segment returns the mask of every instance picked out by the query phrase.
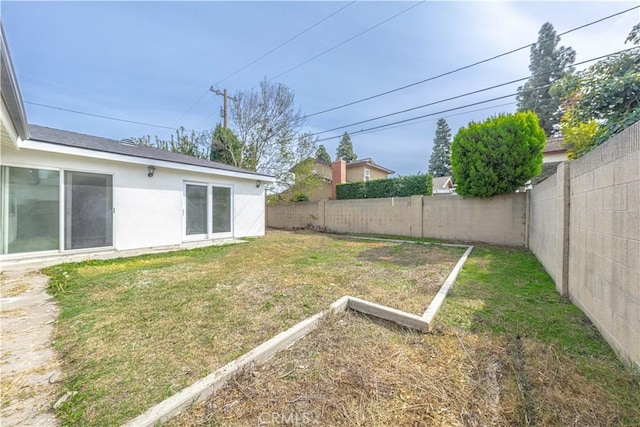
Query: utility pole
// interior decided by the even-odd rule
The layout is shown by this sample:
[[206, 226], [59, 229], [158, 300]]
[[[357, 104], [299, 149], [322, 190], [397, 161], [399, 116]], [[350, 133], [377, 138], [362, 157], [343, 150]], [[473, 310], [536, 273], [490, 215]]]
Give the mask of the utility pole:
[[211, 86], [210, 91], [219, 96], [223, 96], [223, 121], [224, 129], [227, 129], [228, 119], [228, 115], [227, 100], [228, 98], [235, 101], [235, 98], [231, 97], [227, 95], [227, 89], [224, 89], [223, 92], [214, 88], [215, 87]]

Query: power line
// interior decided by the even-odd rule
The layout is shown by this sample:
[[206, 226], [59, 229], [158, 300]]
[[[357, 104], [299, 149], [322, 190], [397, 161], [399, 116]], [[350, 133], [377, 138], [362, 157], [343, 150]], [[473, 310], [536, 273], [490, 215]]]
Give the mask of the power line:
[[[373, 130], [385, 128], [397, 124], [401, 124], [428, 117], [430, 117], [444, 113], [458, 110], [495, 101], [498, 100], [512, 97], [518, 94], [518, 92], [485, 100], [461, 106], [443, 110], [436, 112], [402, 120], [361, 130], [352, 132], [349, 132], [349, 135], [354, 135]], [[526, 93], [552, 86], [550, 85], [545, 85], [521, 92], [519, 93]], [[341, 137], [341, 135], [335, 135], [333, 136], [319, 139], [315, 142], [319, 142]]]
[[176, 130], [176, 128], [154, 124], [124, 119], [112, 117], [91, 113], [75, 110], [59, 107], [38, 103], [27, 101], [24, 102], [27, 104], [34, 105], [47, 108], [79, 114], [100, 118], [123, 122], [141, 125], [159, 128], [171, 130]]
[[[312, 134], [311, 136], [315, 136], [341, 129], [369, 122], [397, 115], [431, 106], [476, 94], [530, 79], [530, 78], [550, 74], [550, 72], [543, 72], [526, 77], [517, 79], [465, 93], [451, 97], [442, 99], [406, 109], [364, 120], [337, 127]], [[597, 57], [574, 64], [575, 65], [581, 65], [598, 60], [622, 53], [628, 52], [634, 50], [639, 49], [637, 46], [632, 48], [626, 49]]]
[[419, 6], [427, 0], [422, 0], [422, 1], [409, 7], [394, 15], [374, 25], [351, 37], [345, 40], [298, 64], [282, 72], [271, 78], [267, 79], [267, 82], [273, 80], [296, 69], [341, 46], [357, 38], [374, 29]]
[[[535, 42], [494, 56], [465, 66], [409, 84], [357, 100], [310, 114], [303, 117], [307, 118], [333, 111], [357, 104], [396, 92], [450, 75], [491, 61], [533, 46], [537, 43]], [[558, 37], [576, 31], [612, 18], [639, 8], [640, 6], [636, 6], [596, 20], [571, 29], [557, 35]]]
[[323, 18], [307, 28], [290, 38], [284, 42], [268, 51], [264, 54], [242, 67], [235, 71], [230, 74], [221, 80], [216, 82], [214, 86], [216, 86], [239, 73], [262, 59], [309, 31], [337, 14], [348, 7], [354, 4], [356, 1], [354, 0]]
[[[353, 4], [355, 0], [335, 11], [319, 21], [287, 40], [241, 68], [235, 71], [221, 80], [215, 83], [216, 86], [252, 65], [275, 51], [279, 49], [300, 36], [309, 31]], [[179, 119], [174, 122], [174, 126], [182, 120], [204, 97], [209, 91], [207, 88], [200, 96], [180, 117]]]
[[200, 96], [184, 113], [180, 116], [180, 118], [175, 121], [172, 126], [174, 126], [180, 122], [186, 115], [187, 114], [200, 102], [209, 91], [209, 89], [206, 89]]
[[481, 111], [484, 111], [497, 108], [516, 104], [516, 102], [508, 102], [487, 107], [466, 111], [459, 113], [440, 116], [439, 118], [432, 118], [412, 123], [407, 123], [380, 129], [373, 130], [362, 132], [361, 135], [373, 133], [405, 127], [411, 126], [427, 122], [437, 121], [440, 118], [447, 118], [459, 116]]

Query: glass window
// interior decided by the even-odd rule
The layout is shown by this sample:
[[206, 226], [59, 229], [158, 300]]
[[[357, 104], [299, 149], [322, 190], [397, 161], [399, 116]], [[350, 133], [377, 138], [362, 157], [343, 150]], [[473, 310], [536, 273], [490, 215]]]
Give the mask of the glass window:
[[51, 250], [58, 250], [60, 238], [59, 226], [60, 206], [60, 173], [56, 171], [39, 169], [2, 166], [1, 171], [1, 193], [2, 253], [7, 254]]
[[186, 184], [185, 196], [186, 200], [186, 235], [192, 235], [207, 234], [207, 187], [203, 185], [196, 185]]
[[369, 181], [370, 179], [370, 170], [368, 169], [364, 169], [364, 181]]
[[231, 232], [231, 189], [227, 187], [212, 187], [212, 233], [218, 233]]
[[113, 214], [112, 191], [112, 175], [65, 171], [65, 249], [75, 249], [113, 246]]

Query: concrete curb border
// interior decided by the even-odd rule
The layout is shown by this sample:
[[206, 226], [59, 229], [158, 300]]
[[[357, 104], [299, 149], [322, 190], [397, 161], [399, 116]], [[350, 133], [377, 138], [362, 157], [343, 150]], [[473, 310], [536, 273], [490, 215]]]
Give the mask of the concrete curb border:
[[435, 316], [444, 302], [449, 290], [456, 280], [458, 275], [462, 269], [463, 266], [474, 248], [473, 246], [468, 246], [466, 250], [440, 289], [427, 308], [422, 318], [428, 325], [432, 325]]
[[255, 364], [268, 359], [277, 352], [287, 347], [316, 328], [321, 320], [330, 313], [344, 312], [348, 306], [349, 297], [345, 296], [334, 302], [329, 309], [314, 315], [302, 321], [285, 331], [280, 333], [257, 347], [234, 360], [179, 392], [156, 405], [144, 413], [123, 425], [123, 427], [153, 426], [166, 421], [189, 406], [205, 399], [221, 387], [237, 373]]
[[[396, 323], [403, 326], [425, 332], [430, 330], [435, 316], [442, 305], [447, 294], [457, 277], [474, 246], [447, 244], [443, 246], [463, 247], [467, 249], [454, 268], [430, 304], [422, 317], [396, 309], [349, 296], [343, 296], [331, 304], [329, 308], [302, 321], [258, 346], [179, 392], [156, 405], [137, 417], [122, 425], [122, 427], [152, 427], [163, 423], [179, 413], [184, 409], [207, 398], [222, 387], [231, 379], [241, 371], [268, 359], [279, 351], [290, 346], [316, 328], [322, 319], [330, 314], [343, 312], [349, 309]], [[423, 242], [370, 238], [360, 238], [366, 239], [404, 243], [429, 243]]]

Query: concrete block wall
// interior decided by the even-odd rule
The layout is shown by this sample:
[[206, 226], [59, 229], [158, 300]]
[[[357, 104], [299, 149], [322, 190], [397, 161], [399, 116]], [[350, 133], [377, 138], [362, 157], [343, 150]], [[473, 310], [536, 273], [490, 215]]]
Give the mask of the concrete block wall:
[[342, 233], [365, 233], [388, 234], [407, 236], [411, 236], [411, 223], [408, 219], [412, 200], [409, 196], [401, 198], [390, 198], [347, 200], [332, 200], [326, 202], [326, 228], [331, 231]]
[[568, 281], [568, 289], [571, 300], [582, 309], [598, 328], [604, 337], [620, 355], [621, 359], [640, 370], [640, 121], [583, 157], [571, 163], [570, 178], [570, 207]]
[[268, 227], [284, 229], [309, 227], [310, 228], [320, 228], [324, 227], [324, 201], [316, 202], [301, 202], [272, 205], [267, 205], [266, 212], [266, 222]]
[[563, 163], [558, 166], [557, 173], [551, 176], [532, 189], [529, 194], [530, 199], [529, 236], [528, 246], [537, 257], [556, 284], [557, 291], [568, 297], [566, 255], [568, 255], [568, 233], [567, 227], [569, 197], [568, 188], [568, 163]]
[[302, 202], [271, 206], [267, 206], [267, 226], [275, 228], [284, 228], [315, 227], [341, 233], [369, 233], [468, 241], [515, 246], [526, 246], [526, 193], [515, 193], [486, 199], [464, 198], [454, 195], [450, 195], [350, 200], [334, 200], [315, 202]]
[[424, 198], [423, 225], [423, 237], [451, 240], [478, 242], [514, 246], [525, 246], [526, 240], [526, 222], [527, 208], [526, 193], [514, 193], [487, 198], [463, 198], [457, 195], [441, 195]]

